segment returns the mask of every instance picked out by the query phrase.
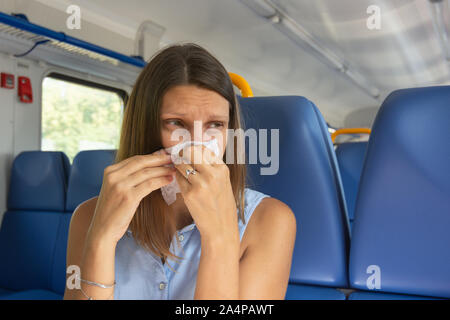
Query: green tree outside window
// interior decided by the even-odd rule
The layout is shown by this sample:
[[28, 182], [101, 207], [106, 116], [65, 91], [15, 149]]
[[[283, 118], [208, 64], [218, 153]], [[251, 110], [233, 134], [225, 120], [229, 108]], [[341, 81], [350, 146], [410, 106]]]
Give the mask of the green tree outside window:
[[123, 100], [117, 93], [109, 91], [86, 86], [62, 80], [46, 77], [43, 82], [42, 95], [42, 151], [64, 151], [72, 163], [75, 156], [79, 151], [99, 149], [117, 149], [120, 136], [120, 131], [123, 114]]

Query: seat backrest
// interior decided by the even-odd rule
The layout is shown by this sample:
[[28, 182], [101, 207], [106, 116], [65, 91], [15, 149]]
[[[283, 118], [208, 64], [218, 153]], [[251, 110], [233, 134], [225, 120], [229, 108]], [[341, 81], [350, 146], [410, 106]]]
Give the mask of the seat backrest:
[[335, 150], [343, 185], [349, 218], [351, 229], [354, 217], [354, 211], [361, 173], [363, 165], [365, 153], [367, 148], [367, 142], [348, 142], [339, 144]]
[[[67, 156], [63, 152], [43, 151], [23, 151], [16, 157], [12, 166], [12, 171], [10, 181], [10, 187], [8, 195], [8, 208], [16, 210], [51, 211], [55, 211], [59, 212], [62, 206], [64, 209], [65, 196], [67, 188], [67, 182], [70, 171], [70, 162]], [[48, 191], [52, 191], [50, 196]]]
[[89, 150], [85, 151], [80, 151], [75, 157], [73, 161], [68, 187], [66, 206], [66, 211], [73, 212], [79, 204], [95, 196], [99, 195], [101, 189], [103, 178], [104, 169], [109, 165], [113, 164], [115, 156], [116, 150]]
[[349, 271], [351, 286], [355, 288], [410, 294], [450, 298], [450, 150], [450, 86], [442, 86], [399, 90], [392, 93], [386, 98], [376, 117], [369, 141], [358, 194], [353, 230]]
[[72, 215], [73, 214], [65, 212], [61, 216], [59, 227], [56, 240], [56, 244], [54, 252], [54, 258], [52, 274], [51, 285], [51, 290], [62, 295], [63, 295], [65, 290], [66, 276], [66, 261], [68, 238], [69, 228]]
[[[268, 194], [286, 203], [293, 211], [297, 220], [297, 234], [290, 276], [290, 283], [321, 285], [339, 287], [347, 287], [347, 254], [349, 237], [347, 217], [343, 192], [334, 151], [325, 121], [313, 103], [305, 98], [296, 96], [274, 97], [239, 98], [246, 131], [253, 128], [257, 133], [261, 129], [267, 129], [268, 143], [268, 154], [274, 156], [279, 148], [279, 166], [275, 163], [263, 164], [260, 160], [255, 164], [251, 164], [248, 153], [249, 149], [246, 142], [246, 155], [249, 174], [248, 187]], [[260, 168], [270, 167], [274, 168], [278, 167], [276, 174], [262, 176]], [[271, 133], [271, 129], [278, 129], [279, 139], [272, 143], [271, 138], [276, 133]], [[258, 143], [262, 142], [263, 135], [258, 134]], [[260, 144], [257, 151], [265, 153]]]
[[13, 162], [8, 197], [8, 209], [4, 216], [0, 232], [0, 288], [11, 290], [42, 289], [61, 293], [61, 283], [64, 284], [64, 274], [62, 280], [54, 281], [55, 269], [60, 269], [60, 265], [65, 265], [65, 251], [61, 258], [54, 256], [58, 246], [65, 248], [64, 240], [60, 236], [64, 229], [64, 220], [70, 220], [69, 215], [64, 212], [67, 182], [70, 166], [69, 160], [63, 152], [37, 151], [26, 151], [20, 153]]

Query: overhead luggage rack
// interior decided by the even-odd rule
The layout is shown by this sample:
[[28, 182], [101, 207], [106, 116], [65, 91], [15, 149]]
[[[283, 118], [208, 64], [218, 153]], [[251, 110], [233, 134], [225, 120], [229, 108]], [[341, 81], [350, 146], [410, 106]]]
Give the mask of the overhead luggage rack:
[[22, 18], [17, 17], [0, 12], [0, 36], [31, 43], [29, 52], [37, 46], [44, 46], [56, 48], [72, 54], [84, 56], [97, 61], [104, 62], [117, 66], [122, 62], [141, 68], [145, 66], [146, 62], [141, 59], [129, 56], [101, 47], [85, 41], [69, 36], [62, 32], [57, 32], [52, 30], [29, 22]]

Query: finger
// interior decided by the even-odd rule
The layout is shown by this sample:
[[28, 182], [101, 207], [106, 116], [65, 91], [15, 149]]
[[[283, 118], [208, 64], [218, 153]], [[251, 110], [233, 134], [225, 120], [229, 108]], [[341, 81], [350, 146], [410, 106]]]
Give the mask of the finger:
[[197, 145], [186, 145], [184, 148], [179, 151], [178, 155], [184, 163], [187, 163], [192, 165], [197, 164], [201, 164], [204, 159], [201, 151], [201, 147]]
[[[135, 155], [121, 161], [117, 163], [113, 164], [109, 166], [110, 170], [110, 172], [113, 172], [118, 170], [134, 160], [135, 158], [140, 156], [142, 155]], [[160, 149], [148, 155], [143, 155], [147, 157], [153, 155], [163, 155], [164, 153], [164, 149]]]
[[[135, 156], [131, 156], [119, 162], [111, 165], [109, 166], [110, 172], [112, 172], [116, 171], [121, 168], [122, 168], [130, 162], [133, 161]], [[151, 155], [160, 154], [160, 150], [158, 150], [150, 154]]]
[[224, 164], [223, 160], [218, 156], [210, 149], [204, 146], [203, 147], [203, 152], [204, 156], [209, 164], [213, 165], [220, 164]]
[[164, 177], [159, 177], [151, 179], [148, 179], [143, 182], [135, 187], [134, 186], [135, 193], [139, 199], [142, 199], [153, 191], [171, 183], [174, 177], [170, 176], [162, 176]]
[[[194, 151], [195, 152], [190, 152], [200, 157], [196, 154], [201, 154], [201, 159], [202, 159], [204, 163], [211, 164], [223, 164], [223, 162], [212, 150], [207, 147], [203, 145], [197, 145], [193, 147]], [[195, 161], [194, 164], [196, 164]]]
[[138, 185], [148, 179], [164, 176], [174, 176], [176, 171], [176, 168], [172, 167], [153, 167], [151, 168], [144, 168], [136, 172], [129, 176], [125, 179], [125, 182], [127, 186], [134, 187]]
[[213, 157], [209, 154], [213, 152], [204, 146], [200, 145], [196, 145], [194, 146], [187, 146], [183, 151], [182, 158], [187, 160], [187, 163], [191, 164], [193, 168], [200, 172], [204, 172], [210, 170], [211, 165], [210, 160]]
[[[186, 164], [182, 163], [181, 164], [175, 165], [175, 167], [180, 174], [186, 179], [187, 179], [189, 182], [190, 176], [188, 180], [188, 177], [186, 171], [187, 170], [191, 170], [195, 169], [189, 164]], [[194, 174], [195, 175], [199, 173]], [[190, 177], [192, 175], [191, 173]]]
[[176, 179], [182, 193], [186, 193], [189, 189], [190, 191], [191, 186], [190, 182], [178, 171], [176, 173]]
[[113, 172], [112, 173], [117, 175], [122, 178], [130, 175], [133, 173], [146, 167], [156, 167], [160, 166], [169, 165], [172, 163], [170, 155], [164, 154], [152, 154], [148, 155], [141, 155], [133, 156], [131, 160], [126, 163], [125, 165], [118, 169]]

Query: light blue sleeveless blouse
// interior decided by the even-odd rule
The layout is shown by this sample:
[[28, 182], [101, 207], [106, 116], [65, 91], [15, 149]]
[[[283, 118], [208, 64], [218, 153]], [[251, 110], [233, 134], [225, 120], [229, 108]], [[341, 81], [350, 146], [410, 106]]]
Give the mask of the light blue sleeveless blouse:
[[[176, 255], [184, 258], [177, 261], [169, 259], [163, 264], [160, 257], [138, 245], [129, 230], [117, 243], [115, 257], [115, 276], [116, 284], [114, 292], [114, 299], [135, 299], [158, 300], [193, 300], [196, 286], [197, 273], [201, 254], [201, 241], [200, 234], [194, 222], [177, 231], [170, 246], [170, 251]], [[270, 196], [246, 187], [244, 191], [245, 199], [245, 206], [244, 211], [245, 225], [238, 216], [238, 223], [241, 242], [247, 225], [253, 212], [262, 199]], [[182, 249], [177, 245], [176, 236], [178, 237]], [[175, 274], [170, 267], [176, 271]]]

